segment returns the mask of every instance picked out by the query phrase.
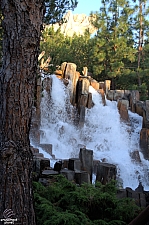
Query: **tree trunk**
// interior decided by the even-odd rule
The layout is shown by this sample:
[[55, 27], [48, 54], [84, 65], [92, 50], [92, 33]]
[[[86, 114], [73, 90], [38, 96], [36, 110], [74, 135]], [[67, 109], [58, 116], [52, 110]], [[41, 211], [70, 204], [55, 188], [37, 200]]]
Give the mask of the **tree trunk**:
[[34, 94], [35, 79], [36, 75], [39, 49], [40, 35], [42, 25], [44, 4], [44, 0], [1, 0], [1, 7], [4, 18], [3, 23], [4, 34], [3, 41], [3, 64], [0, 76], [0, 222], [4, 215], [6, 219], [8, 216], [2, 213], [7, 209], [12, 209], [14, 216], [17, 220], [14, 224], [27, 225], [31, 225], [35, 224], [35, 218], [33, 206], [32, 183], [32, 163], [33, 165], [32, 153], [30, 149], [29, 133], [30, 129], [31, 113]]

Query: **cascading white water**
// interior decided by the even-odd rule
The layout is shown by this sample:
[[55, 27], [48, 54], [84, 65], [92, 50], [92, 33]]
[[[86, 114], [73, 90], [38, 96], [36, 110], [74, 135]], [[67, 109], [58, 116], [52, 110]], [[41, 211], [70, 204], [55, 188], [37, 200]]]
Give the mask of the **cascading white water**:
[[[78, 157], [80, 146], [84, 145], [88, 149], [94, 150], [94, 159], [103, 160], [109, 163], [111, 163], [117, 166], [118, 175], [123, 181], [123, 187], [130, 187], [134, 190], [138, 185], [140, 180], [145, 190], [149, 190], [149, 181], [148, 177], [149, 171], [149, 161], [144, 159], [139, 147], [139, 134], [142, 124], [142, 117], [129, 111], [130, 122], [131, 126], [121, 122], [116, 102], [106, 101], [106, 106], [103, 106], [101, 97], [91, 85], [89, 90], [92, 94], [94, 105], [91, 109], [86, 109], [85, 123], [83, 127], [74, 126], [74, 109], [69, 100], [69, 86], [66, 88], [62, 82], [54, 75], [52, 75], [52, 87], [51, 98], [44, 90], [44, 96], [41, 102], [41, 129], [42, 133], [41, 138], [41, 143], [49, 143], [53, 145], [53, 154], [59, 159], [64, 159], [72, 157]], [[138, 150], [142, 162], [136, 162], [129, 156], [132, 152]]]

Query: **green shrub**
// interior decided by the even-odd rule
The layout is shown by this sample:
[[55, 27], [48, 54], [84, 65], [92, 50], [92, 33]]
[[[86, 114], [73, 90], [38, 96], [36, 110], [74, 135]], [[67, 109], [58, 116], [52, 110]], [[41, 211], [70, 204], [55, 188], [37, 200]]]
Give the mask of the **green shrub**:
[[136, 206], [133, 200], [128, 198], [122, 199], [118, 199], [116, 196], [116, 185], [114, 181], [106, 185], [103, 185], [99, 182], [94, 186], [90, 184], [85, 184], [79, 186], [69, 181], [65, 178], [63, 176], [59, 175], [52, 184], [48, 187], [44, 187], [39, 183], [35, 182], [33, 183], [34, 191], [35, 206], [35, 210], [37, 221], [37, 225], [101, 225], [126, 225], [137, 215], [139, 211], [139, 207]]

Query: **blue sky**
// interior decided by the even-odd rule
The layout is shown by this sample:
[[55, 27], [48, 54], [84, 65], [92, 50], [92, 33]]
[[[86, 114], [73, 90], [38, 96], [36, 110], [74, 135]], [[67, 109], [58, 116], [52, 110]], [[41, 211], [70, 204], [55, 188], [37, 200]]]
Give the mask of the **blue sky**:
[[99, 9], [101, 5], [101, 1], [99, 0], [78, 0], [78, 5], [73, 12], [73, 14], [79, 14], [83, 13], [87, 15], [89, 15], [91, 11], [99, 11]]

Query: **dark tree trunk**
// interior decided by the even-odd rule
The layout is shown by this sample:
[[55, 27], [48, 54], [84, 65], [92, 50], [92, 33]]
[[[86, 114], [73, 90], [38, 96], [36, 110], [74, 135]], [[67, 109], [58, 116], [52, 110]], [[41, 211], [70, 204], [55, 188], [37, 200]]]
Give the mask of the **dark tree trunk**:
[[18, 220], [14, 224], [27, 225], [31, 225], [35, 224], [35, 219], [33, 206], [32, 185], [32, 163], [33, 165], [32, 153], [30, 149], [30, 145], [29, 136], [32, 104], [34, 95], [34, 89], [36, 73], [37, 69], [40, 35], [43, 17], [44, 0], [1, 0], [1, 7], [4, 18], [3, 23], [4, 34], [3, 45], [3, 64], [0, 76], [0, 219], [3, 219], [3, 213], [5, 209], [12, 209], [15, 215], [13, 216]]

